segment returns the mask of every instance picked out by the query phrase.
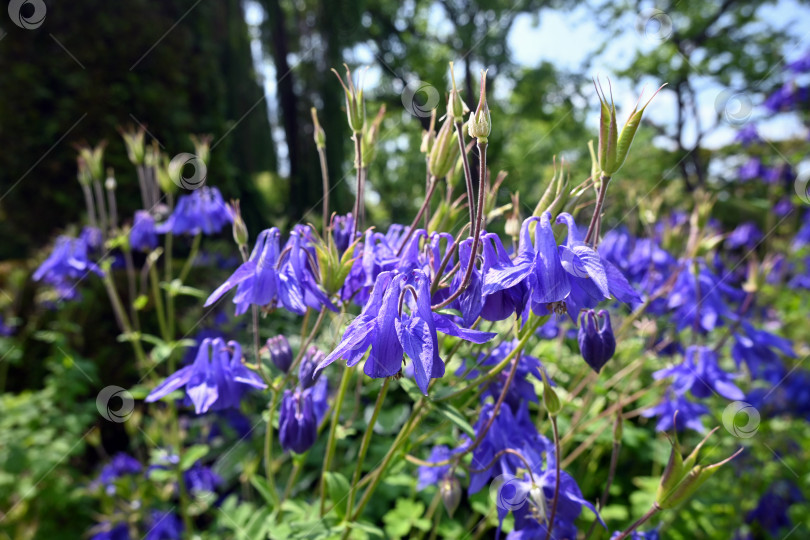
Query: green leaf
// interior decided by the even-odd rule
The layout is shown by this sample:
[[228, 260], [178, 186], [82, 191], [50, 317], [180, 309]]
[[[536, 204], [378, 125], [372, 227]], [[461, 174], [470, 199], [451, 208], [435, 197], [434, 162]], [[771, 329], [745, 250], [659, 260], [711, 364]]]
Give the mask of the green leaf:
[[350, 486], [346, 477], [339, 473], [335, 472], [326, 472], [324, 478], [326, 483], [327, 491], [337, 514], [341, 519], [345, 516], [346, 512], [345, 506], [347, 502]]
[[184, 453], [180, 463], [180, 467], [182, 471], [186, 471], [195, 463], [208, 454], [209, 449], [208, 445], [194, 445], [186, 450]]
[[260, 494], [267, 504], [273, 507], [276, 505], [275, 500], [270, 489], [269, 485], [265, 477], [258, 475], [254, 475], [250, 477], [250, 481], [253, 486]]
[[437, 411], [443, 416], [472, 438], [475, 438], [475, 433], [473, 428], [467, 421], [458, 409], [451, 405], [444, 402], [437, 402]]

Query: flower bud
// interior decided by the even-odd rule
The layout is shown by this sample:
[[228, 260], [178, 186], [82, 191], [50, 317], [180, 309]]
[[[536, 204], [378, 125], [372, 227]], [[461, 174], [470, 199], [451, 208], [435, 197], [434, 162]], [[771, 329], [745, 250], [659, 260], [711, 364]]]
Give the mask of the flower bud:
[[639, 111], [638, 107], [641, 97], [631, 113], [620, 133], [618, 129], [616, 111], [612, 96], [609, 104], [603, 89], [601, 92], [594, 82], [600, 102], [601, 112], [599, 130], [599, 142], [597, 156], [601, 176], [610, 177], [620, 169], [625, 161], [645, 110], [655, 96], [663, 88], [663, 84]]
[[677, 447], [677, 440], [674, 442], [670, 441], [672, 448], [669, 461], [661, 479], [656, 496], [655, 504], [662, 509], [670, 509], [678, 506], [689, 499], [703, 483], [716, 473], [719, 467], [727, 463], [742, 452], [742, 448], [725, 460], [707, 466], [696, 465], [698, 452], [717, 428], [715, 428], [698, 444], [690, 455], [684, 461]]
[[310, 346], [303, 358], [299, 370], [299, 383], [301, 387], [305, 389], [314, 385], [320, 374], [320, 372], [316, 373], [315, 371], [318, 365], [326, 358], [325, 354], [314, 346]]
[[79, 155], [84, 161], [91, 179], [101, 181], [104, 173], [103, 159], [104, 155], [104, 148], [107, 143], [103, 141], [95, 147], [83, 146], [79, 148]]
[[286, 389], [284, 395], [279, 414], [279, 443], [284, 450], [290, 450], [297, 453], [304, 453], [312, 447], [317, 437], [318, 420], [314, 408], [311, 393], [303, 392], [301, 388], [297, 388], [293, 391]]
[[601, 309], [597, 317], [606, 319], [602, 328], [598, 328], [596, 320], [597, 316], [593, 310], [586, 310], [580, 314], [580, 327], [578, 331], [578, 340], [581, 354], [591, 368], [598, 374], [608, 360], [614, 355], [616, 345], [608, 312]]
[[371, 164], [376, 154], [376, 146], [379, 135], [380, 128], [386, 109], [385, 105], [382, 105], [371, 125], [366, 127], [364, 131], [361, 143], [362, 145], [362, 166], [367, 167]]
[[190, 135], [190, 138], [195, 148], [195, 154], [206, 166], [209, 165], [210, 157], [210, 145], [212, 138], [210, 135]]
[[459, 146], [454, 133], [453, 120], [447, 117], [443, 123], [437, 135], [430, 153], [428, 163], [430, 174], [436, 178], [442, 178], [447, 176], [452, 170], [459, 155]]
[[557, 415], [562, 410], [562, 405], [560, 400], [550, 383], [544, 370], [540, 369], [541, 376], [543, 384], [543, 399], [544, 405], [549, 415], [553, 417]]
[[293, 361], [293, 355], [288, 341], [286, 337], [282, 335], [278, 335], [267, 340], [266, 344], [271, 360], [276, 367], [283, 372], [287, 373]]
[[84, 186], [89, 186], [92, 182], [92, 178], [86, 161], [80, 155], [77, 159], [77, 178], [80, 184]]
[[431, 112], [431, 117], [428, 130], [424, 131], [420, 147], [420, 152], [429, 155], [433, 147], [436, 136], [435, 125], [437, 114], [437, 110], [435, 107]]
[[458, 507], [461, 499], [461, 487], [458, 479], [453, 476], [445, 476], [440, 482], [439, 488], [444, 506], [451, 518]]
[[481, 85], [479, 101], [476, 111], [470, 115], [468, 130], [470, 137], [478, 139], [479, 143], [487, 144], [491, 129], [491, 119], [486, 97], [486, 70], [481, 70]]
[[231, 203], [230, 208], [233, 220], [232, 225], [232, 231], [234, 240], [237, 245], [241, 247], [247, 244], [249, 236], [246, 225], [241, 215], [240, 203], [239, 200], [232, 200]]
[[363, 95], [362, 80], [358, 88], [355, 87], [353, 82], [351, 72], [345, 63], [347, 81], [345, 85], [343, 80], [334, 68], [332, 70], [338, 78], [346, 96], [345, 104], [348, 121], [350, 127], [355, 134], [359, 134], [363, 132], [365, 120], [365, 105]]
[[311, 114], [313, 122], [314, 130], [313, 137], [314, 135], [314, 141], [318, 149], [325, 149], [325, 132], [321, 126], [318, 119], [317, 114], [316, 108], [312, 106], [311, 110]]
[[469, 112], [469, 109], [461, 98], [456, 86], [453, 69], [453, 62], [450, 62], [450, 76], [452, 83], [452, 88], [448, 99], [447, 112], [448, 117], [455, 121], [463, 122], [463, 118], [466, 113]]
[[145, 128], [141, 127], [138, 129], [131, 128], [127, 131], [119, 130], [125, 143], [128, 158], [133, 165], [141, 165], [144, 160], [145, 147], [144, 140]]

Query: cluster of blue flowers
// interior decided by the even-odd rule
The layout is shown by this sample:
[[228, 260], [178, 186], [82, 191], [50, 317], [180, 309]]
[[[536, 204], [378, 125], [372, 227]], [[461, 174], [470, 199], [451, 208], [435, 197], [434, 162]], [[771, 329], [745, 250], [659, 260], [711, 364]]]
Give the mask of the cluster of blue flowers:
[[[101, 470], [94, 484], [103, 488], [107, 495], [115, 495], [121, 482], [128, 481], [135, 485], [139, 475], [143, 474], [147, 479], [157, 469], [173, 469], [179, 466], [180, 459], [175, 455], [168, 455], [161, 464], [150, 465], [146, 470], [137, 459], [125, 453], [117, 453]], [[180, 517], [171, 510], [150, 509], [147, 513], [148, 517], [143, 524], [146, 540], [178, 540], [184, 537], [184, 525]], [[183, 473], [184, 484], [189, 493], [199, 495], [203, 493], [213, 493], [222, 483], [222, 479], [210, 468], [198, 461]], [[129, 540], [133, 537], [130, 532], [129, 520], [125, 519], [120, 523], [104, 522], [95, 527], [91, 540]]]

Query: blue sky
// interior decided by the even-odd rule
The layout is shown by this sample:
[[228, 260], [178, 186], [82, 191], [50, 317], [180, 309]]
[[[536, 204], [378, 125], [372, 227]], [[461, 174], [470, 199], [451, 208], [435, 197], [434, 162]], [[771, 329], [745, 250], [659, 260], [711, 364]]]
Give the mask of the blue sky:
[[[567, 11], [542, 9], [537, 16], [522, 14], [517, 17], [508, 37], [510, 53], [516, 64], [530, 68], [548, 60], [559, 68], [605, 79], [628, 65], [637, 50], [648, 50], [658, 45], [666, 36], [665, 32], [658, 32], [654, 22], [647, 26], [646, 33], [637, 29], [637, 16], [630, 14], [620, 23], [628, 28], [590, 65], [585, 65], [586, 58], [607, 38], [595, 23], [586, 5]], [[810, 8], [800, 5], [794, 0], [780, 0], [771, 5], [762, 6], [760, 13], [772, 28], [783, 29], [796, 37], [797, 43], [785, 49], [786, 60], [791, 61], [810, 51]], [[754, 105], [750, 119], [756, 120], [761, 135], [770, 140], [807, 135], [807, 128], [791, 115], [768, 116], [757, 105], [758, 97], [734, 96], [729, 102], [731, 112], [737, 106], [746, 107], [749, 102]], [[259, 61], [256, 66], [264, 78], [264, 86], [282, 165], [285, 157], [284, 138], [278, 119], [275, 96], [275, 73], [272, 63]], [[623, 111], [630, 111], [644, 87], [648, 96], [665, 81], [647, 80], [636, 86], [613, 79], [613, 93], [619, 109], [620, 123], [624, 118]], [[722, 89], [698, 77], [695, 81], [701, 120], [705, 127], [715, 122], [717, 102], [723, 102]], [[675, 96], [665, 91], [656, 99], [655, 106], [648, 109], [648, 116], [659, 123], [675, 123]], [[364, 80], [371, 96], [380, 71], [370, 48], [358, 47], [350, 52], [349, 63], [360, 65], [364, 63], [373, 65]], [[738, 128], [733, 125], [724, 124], [704, 140], [703, 145], [709, 148], [729, 143]], [[261, 8], [249, 3], [247, 17], [256, 38], [257, 25], [262, 19]], [[440, 33], [449, 28], [441, 9], [436, 7], [432, 31]], [[581, 104], [592, 109], [592, 123], [596, 126], [598, 110], [594, 94], [594, 102]], [[694, 126], [687, 125], [684, 143], [688, 145], [694, 137]], [[254, 57], [261, 58], [261, 47], [257, 37], [253, 42]], [[508, 85], [500, 85], [500, 91], [508, 91]], [[290, 63], [293, 67], [297, 60], [291, 57]], [[586, 89], [586, 96], [594, 92]]]

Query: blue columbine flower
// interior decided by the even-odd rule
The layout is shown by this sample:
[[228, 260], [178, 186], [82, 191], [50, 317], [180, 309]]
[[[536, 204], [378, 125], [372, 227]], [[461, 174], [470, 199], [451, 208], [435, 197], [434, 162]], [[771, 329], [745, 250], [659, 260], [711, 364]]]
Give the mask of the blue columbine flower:
[[750, 372], [752, 377], [762, 379], [775, 384], [780, 381], [784, 373], [784, 366], [777, 352], [791, 358], [796, 356], [793, 350], [792, 343], [787, 339], [753, 327], [749, 322], [743, 320], [734, 336], [734, 344], [732, 348], [732, 356], [739, 368], [745, 362]]
[[600, 328], [596, 320], [598, 315], [592, 310], [581, 311], [578, 335], [578, 341], [581, 355], [593, 370], [598, 374], [607, 361], [611, 359], [615, 352], [616, 344], [611, 325], [609, 313], [603, 309], [599, 311], [598, 318], [604, 318], [604, 322]]
[[150, 520], [147, 526], [148, 530], [144, 540], [179, 540], [183, 537], [184, 527], [182, 520], [176, 513], [168, 511], [166, 512], [153, 509], [150, 513]]
[[506, 319], [516, 313], [523, 313], [529, 296], [527, 283], [522, 281], [510, 286], [503, 285], [499, 282], [500, 276], [508, 275], [510, 270], [515, 266], [497, 234], [491, 233], [483, 233], [481, 238], [483, 249], [483, 260], [481, 273], [484, 277], [482, 292], [484, 296], [484, 304], [481, 311], [482, 318], [489, 321], [498, 321]]
[[677, 428], [680, 432], [684, 427], [700, 432], [706, 431], [700, 417], [709, 413], [709, 410], [701, 404], [689, 401], [685, 396], [670, 393], [661, 403], [643, 412], [642, 416], [649, 418], [655, 416], [659, 417], [656, 426], [656, 430], [661, 431], [668, 431], [675, 427], [674, 422], [674, 416], [677, 411]]
[[114, 526], [111, 523], [107, 522], [100, 525], [101, 531], [94, 534], [89, 540], [129, 540], [130, 536], [128, 527], [126, 523], [120, 523]]
[[223, 482], [222, 478], [209, 467], [197, 461], [187, 470], [183, 473], [184, 483], [186, 488], [189, 493], [194, 494], [205, 492], [214, 492], [219, 485]]
[[[420, 466], [418, 469], [418, 477], [417, 490], [420, 491], [430, 486], [435, 486], [439, 484], [440, 480], [446, 476], [450, 469], [450, 464], [441, 466]], [[438, 463], [448, 460], [452, 454], [451, 450], [446, 445], [437, 445], [432, 448], [429, 458], [426, 461], [433, 463]]]
[[250, 305], [275, 307], [279, 303], [293, 313], [304, 314], [306, 310], [303, 290], [290, 272], [280, 272], [278, 268], [280, 251], [279, 246], [279, 230], [274, 227], [260, 233], [248, 260], [238, 267], [236, 271], [219, 287], [209, 297], [203, 307], [209, 307], [232, 288], [237, 287], [233, 302], [237, 305], [236, 314], [240, 315], [246, 312]]
[[[548, 314], [545, 305], [565, 301], [571, 290], [569, 275], [564, 269], [550, 223], [550, 213], [546, 212], [540, 218], [532, 217], [525, 220], [521, 228], [519, 250], [518, 255], [511, 265], [499, 260], [500, 264], [492, 266], [485, 275], [484, 294], [488, 296], [500, 291], [510, 289], [522, 283], [528, 286], [533, 308], [538, 315]], [[529, 226], [535, 223], [535, 242], [532, 246]]]
[[351, 244], [353, 239], [351, 237], [354, 225], [354, 220], [352, 214], [348, 213], [346, 216], [335, 215], [332, 220], [332, 232], [335, 246], [340, 254], [346, 251]]
[[267, 340], [266, 344], [271, 360], [276, 367], [283, 372], [287, 373], [293, 361], [293, 356], [291, 348], [286, 337], [282, 335], [278, 335]]
[[[541, 369], [545, 373], [545, 369], [537, 358], [526, 354], [522, 354], [517, 359], [518, 363], [512, 383], [506, 394], [504, 403], [508, 404], [514, 413], [518, 412], [521, 401], [530, 402], [538, 402], [538, 397], [534, 385], [528, 378], [529, 374], [533, 375], [537, 380], [542, 380]], [[471, 379], [478, 377], [481, 373], [504, 360], [518, 344], [518, 339], [502, 342], [489, 351], [480, 353], [476, 362], [466, 358], [455, 375], [462, 376], [466, 371], [466, 378]], [[502, 392], [510, 370], [511, 366], [500, 372], [483, 391], [481, 395], [482, 400], [490, 395], [496, 401]]]
[[180, 388], [185, 386], [187, 398], [194, 404], [196, 414], [202, 414], [210, 410], [220, 410], [239, 406], [242, 395], [250, 388], [265, 389], [266, 385], [257, 374], [247, 368], [242, 362], [241, 346], [234, 341], [229, 341], [226, 347], [225, 340], [205, 338], [202, 343], [193, 364], [182, 368], [167, 378], [147, 396], [146, 402], [154, 402]]
[[105, 491], [109, 494], [115, 493], [116, 489], [114, 482], [121, 477], [126, 476], [140, 474], [143, 469], [141, 464], [138, 460], [126, 453], [120, 452], [113, 456], [112, 460], [102, 468], [97, 479], [98, 482], [105, 486]]
[[75, 283], [92, 273], [102, 277], [103, 273], [95, 263], [90, 260], [88, 255], [89, 247], [85, 239], [79, 238], [73, 238], [66, 236], [58, 236], [52, 252], [48, 257], [37, 269], [32, 276], [35, 281], [43, 281], [55, 288], [60, 295], [60, 299], [73, 299], [77, 297], [75, 290]]
[[157, 232], [154, 219], [148, 211], [143, 210], [139, 210], [135, 212], [133, 225], [129, 233], [129, 242], [132, 249], [144, 252], [148, 252], [157, 247], [158, 243]]
[[303, 295], [303, 301], [305, 305], [316, 310], [325, 307], [335, 312], [338, 311], [317, 283], [317, 253], [313, 245], [314, 240], [310, 226], [297, 225], [292, 230], [287, 243], [282, 251], [282, 255], [287, 253], [288, 257], [282, 264], [280, 274], [282, 281], [286, 277], [297, 285]]
[[227, 225], [233, 223], [233, 217], [231, 211], [224, 201], [220, 191], [215, 187], [204, 186], [188, 195], [181, 196], [174, 210], [166, 222], [158, 227], [158, 232], [163, 233], [171, 232], [176, 235], [188, 234], [195, 235], [200, 233], [211, 235], [218, 233]]
[[482, 295], [482, 285], [481, 272], [477, 267], [475, 259], [470, 262], [471, 247], [473, 240], [471, 237], [459, 243], [459, 255], [460, 267], [453, 279], [452, 284], [449, 290], [455, 290], [460, 287], [468, 268], [469, 264], [473, 264], [470, 281], [467, 287], [456, 300], [452, 302], [451, 306], [459, 311], [462, 315], [463, 324], [468, 327], [472, 325], [478, 318], [482, 311], [484, 303], [484, 299]]
[[762, 177], [764, 173], [764, 168], [760, 158], [752, 157], [747, 162], [742, 165], [738, 171], [738, 178], [742, 181], [746, 181], [758, 179]]
[[674, 378], [672, 388], [677, 394], [682, 395], [690, 391], [696, 398], [708, 398], [714, 392], [730, 400], [740, 400], [744, 398], [743, 392], [731, 382], [734, 377], [723, 370], [718, 364], [717, 354], [711, 349], [703, 346], [689, 346], [686, 351], [684, 361], [676, 366], [657, 371], [652, 375], [656, 380], [670, 376]]
[[747, 249], [753, 249], [759, 243], [763, 236], [762, 232], [761, 232], [754, 222], [746, 222], [736, 227], [729, 235], [726, 239], [726, 244], [731, 248], [736, 248], [743, 247]]
[[318, 379], [320, 372], [316, 372], [316, 368], [322, 363], [326, 355], [315, 346], [310, 346], [307, 350], [302, 359], [299, 368], [299, 384], [305, 389], [312, 387]]
[[443, 377], [445, 369], [444, 363], [439, 356], [437, 331], [477, 343], [483, 343], [493, 338], [496, 334], [460, 328], [448, 318], [431, 311], [430, 281], [423, 271], [414, 269], [411, 273], [383, 272], [377, 278], [369, 300], [360, 314], [347, 328], [340, 343], [318, 367], [318, 372], [339, 358], [345, 359], [350, 367], [357, 364], [371, 346], [371, 350], [363, 371], [372, 378], [382, 378], [397, 375], [402, 368], [404, 352], [414, 363], [414, 376], [421, 391], [426, 395], [429, 379]]
[[742, 146], [746, 147], [752, 144], [762, 142], [755, 125], [752, 123], [748, 123], [738, 131], [734, 138], [735, 142], [739, 142]]
[[298, 386], [293, 390], [285, 390], [279, 415], [279, 441], [284, 450], [299, 453], [305, 452], [311, 448], [317, 437], [317, 428], [327, 409], [327, 379], [321, 376], [313, 386], [306, 388]]

